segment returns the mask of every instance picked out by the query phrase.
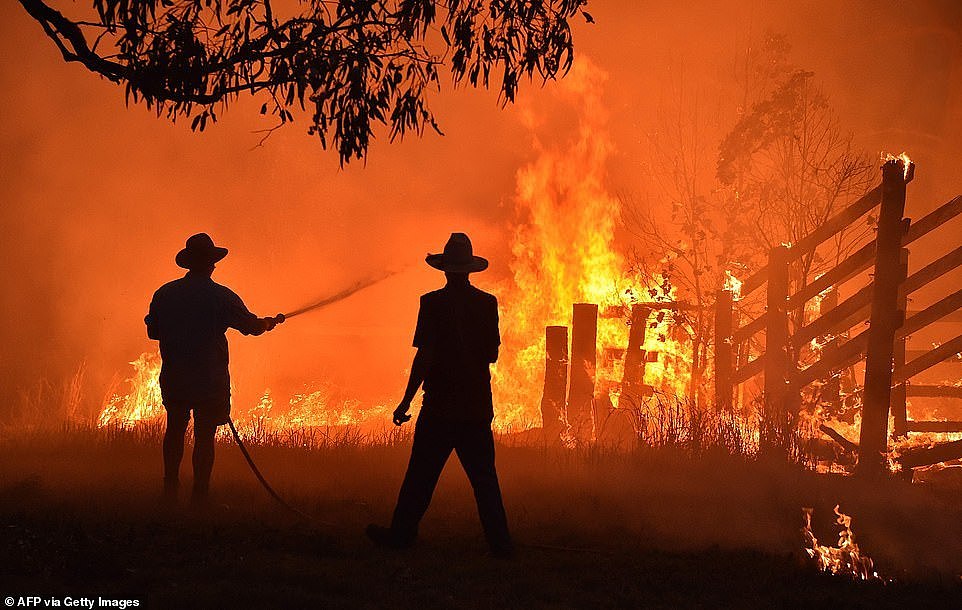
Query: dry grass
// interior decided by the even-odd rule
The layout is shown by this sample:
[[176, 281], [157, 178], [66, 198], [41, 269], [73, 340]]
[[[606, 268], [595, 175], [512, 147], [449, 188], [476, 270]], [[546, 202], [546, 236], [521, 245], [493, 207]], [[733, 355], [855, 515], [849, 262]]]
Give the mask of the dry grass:
[[[0, 449], [0, 518], [5, 531], [2, 588], [146, 595], [157, 607], [291, 607], [300, 605], [423, 606], [771, 606], [834, 602], [855, 605], [953, 604], [959, 599], [962, 564], [962, 477], [958, 468], [933, 474], [913, 486], [900, 481], [869, 483], [813, 473], [797, 465], [763, 463], [712, 445], [693, 452], [690, 446], [643, 445], [628, 453], [599, 446], [571, 451], [504, 438], [498, 457], [506, 505], [522, 553], [514, 563], [486, 560], [469, 486], [454, 459], [449, 463], [423, 527], [421, 545], [405, 555], [372, 549], [361, 533], [366, 522], [387, 522], [410, 449], [404, 437], [385, 437], [375, 444], [353, 432], [318, 431], [291, 438], [265, 437], [251, 450], [265, 474], [288, 500], [317, 519], [305, 524], [273, 505], [253, 479], [234, 446], [219, 445], [214, 481], [217, 503], [209, 514], [161, 510], [156, 503], [160, 479], [159, 428], [105, 431], [76, 426], [57, 430], [5, 431]], [[816, 574], [801, 550], [802, 506], [815, 507], [815, 530], [822, 542], [834, 539], [834, 503], [853, 516], [856, 540], [894, 584], [857, 583]]]

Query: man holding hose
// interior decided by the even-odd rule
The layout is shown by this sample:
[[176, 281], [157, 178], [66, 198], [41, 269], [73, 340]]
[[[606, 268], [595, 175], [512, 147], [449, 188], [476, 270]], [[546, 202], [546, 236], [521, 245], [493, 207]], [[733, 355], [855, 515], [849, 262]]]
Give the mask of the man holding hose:
[[236, 329], [245, 335], [260, 335], [284, 321], [283, 313], [275, 317], [259, 318], [249, 311], [237, 294], [211, 279], [216, 264], [227, 255], [228, 249], [216, 246], [208, 234], [200, 233], [190, 237], [175, 259], [177, 265], [188, 270], [183, 277], [164, 285], [155, 292], [145, 319], [148, 337], [159, 341], [162, 360], [160, 384], [168, 421], [163, 442], [164, 472], [164, 497], [169, 502], [175, 502], [179, 485], [179, 471], [184, 451], [184, 440], [192, 409], [194, 413], [193, 488], [192, 503], [201, 504], [208, 498], [209, 482], [214, 460], [214, 441], [217, 426], [226, 424], [230, 417], [230, 388], [228, 344], [225, 334], [228, 328]]

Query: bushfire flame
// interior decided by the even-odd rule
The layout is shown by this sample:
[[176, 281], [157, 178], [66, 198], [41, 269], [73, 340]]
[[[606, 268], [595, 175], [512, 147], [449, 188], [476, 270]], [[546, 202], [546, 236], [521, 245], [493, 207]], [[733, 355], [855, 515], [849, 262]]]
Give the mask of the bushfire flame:
[[98, 418], [98, 427], [111, 425], [129, 426], [142, 421], [152, 421], [160, 418], [164, 412], [159, 380], [161, 362], [159, 353], [155, 352], [142, 353], [136, 360], [129, 363], [133, 369], [133, 375], [126, 380], [129, 390], [125, 393], [109, 393]]
[[840, 511], [839, 505], [835, 505], [834, 511], [837, 517], [835, 522], [841, 526], [838, 543], [835, 547], [820, 545], [811, 528], [812, 508], [803, 508], [805, 523], [803, 530], [807, 553], [821, 570], [864, 580], [879, 578], [878, 573], [874, 571], [874, 564], [871, 558], [861, 551], [855, 541], [851, 528], [852, 518]]
[[[632, 275], [616, 245], [616, 233], [622, 205], [606, 188], [607, 164], [613, 149], [601, 96], [606, 73], [583, 59], [559, 85], [564, 95], [578, 111], [579, 127], [575, 138], [563, 145], [552, 149], [535, 142], [541, 153], [518, 172], [515, 204], [519, 219], [513, 237], [513, 282], [501, 293], [504, 346], [494, 374], [498, 424], [503, 428], [525, 428], [541, 420], [538, 408], [543, 381], [545, 344], [544, 330], [547, 325], [570, 325], [574, 303], [595, 303], [603, 313], [598, 319], [598, 366], [595, 372], [599, 399], [603, 393], [617, 408], [623, 369], [622, 353], [627, 345], [631, 304], [653, 300], [652, 279]], [[659, 358], [646, 367], [645, 383], [667, 393], [685, 395], [690, 375], [688, 351], [671, 331], [670, 314], [651, 322], [644, 348]]]

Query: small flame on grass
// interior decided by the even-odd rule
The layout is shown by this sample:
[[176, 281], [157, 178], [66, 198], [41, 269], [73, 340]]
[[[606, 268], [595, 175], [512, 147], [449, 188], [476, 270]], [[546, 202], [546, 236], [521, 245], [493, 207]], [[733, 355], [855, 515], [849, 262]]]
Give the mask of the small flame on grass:
[[835, 505], [834, 511], [837, 516], [836, 523], [842, 527], [840, 531], [837, 546], [833, 547], [819, 544], [811, 528], [812, 508], [803, 508], [805, 523], [803, 530], [807, 553], [821, 570], [864, 580], [879, 579], [878, 573], [874, 571], [874, 564], [871, 558], [861, 552], [855, 541], [851, 528], [852, 518], [840, 511], [839, 505]]

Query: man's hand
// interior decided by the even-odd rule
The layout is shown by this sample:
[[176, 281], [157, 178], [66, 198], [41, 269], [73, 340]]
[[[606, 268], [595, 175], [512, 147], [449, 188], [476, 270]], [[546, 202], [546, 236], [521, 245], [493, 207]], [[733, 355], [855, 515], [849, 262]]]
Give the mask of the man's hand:
[[410, 408], [410, 401], [402, 401], [393, 413], [393, 422], [396, 426], [400, 426], [411, 419], [411, 416], [407, 413]]
[[266, 323], [266, 331], [270, 331], [274, 329], [277, 325], [282, 323], [286, 320], [284, 314], [278, 314], [274, 317], [263, 318]]

